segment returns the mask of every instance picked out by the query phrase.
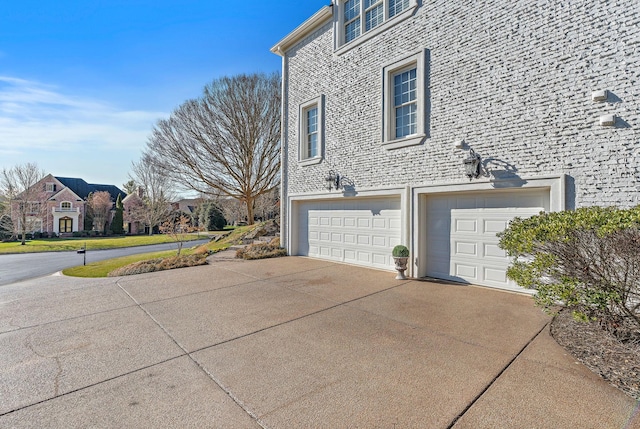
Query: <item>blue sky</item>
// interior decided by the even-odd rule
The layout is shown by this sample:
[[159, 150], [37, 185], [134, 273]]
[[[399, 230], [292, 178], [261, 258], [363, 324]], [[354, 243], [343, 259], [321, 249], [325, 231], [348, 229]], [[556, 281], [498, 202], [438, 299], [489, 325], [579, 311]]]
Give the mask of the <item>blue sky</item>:
[[329, 0], [276, 1], [160, 0], [7, 0], [0, 2], [0, 169], [34, 161], [47, 172], [58, 176], [81, 177], [89, 182], [120, 185], [126, 181], [132, 161], [137, 161], [154, 123], [186, 100], [200, 95], [205, 84], [218, 77], [243, 73], [280, 71], [281, 59], [269, 51], [272, 46], [323, 6], [329, 4]]

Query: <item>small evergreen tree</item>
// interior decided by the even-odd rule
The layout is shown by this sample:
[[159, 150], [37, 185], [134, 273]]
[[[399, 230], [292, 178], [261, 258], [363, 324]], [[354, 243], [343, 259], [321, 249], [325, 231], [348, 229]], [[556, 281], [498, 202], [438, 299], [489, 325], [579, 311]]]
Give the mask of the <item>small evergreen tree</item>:
[[215, 231], [222, 230], [226, 224], [226, 221], [224, 217], [220, 208], [213, 202], [206, 202], [201, 205], [199, 216], [199, 224], [205, 227], [207, 231]]
[[119, 193], [116, 202], [115, 212], [113, 220], [111, 224], [111, 231], [115, 234], [119, 235], [124, 234], [124, 208], [121, 197]]

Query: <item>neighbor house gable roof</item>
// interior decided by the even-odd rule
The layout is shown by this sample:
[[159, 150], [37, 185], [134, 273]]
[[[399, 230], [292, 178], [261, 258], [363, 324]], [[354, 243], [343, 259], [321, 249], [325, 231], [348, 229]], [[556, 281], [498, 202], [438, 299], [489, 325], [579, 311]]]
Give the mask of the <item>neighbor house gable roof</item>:
[[94, 184], [90, 184], [80, 178], [76, 178], [56, 177], [57, 180], [65, 186], [69, 188], [82, 199], [86, 200], [89, 194], [102, 191], [107, 191], [115, 202], [119, 193], [123, 197], [127, 194], [114, 185]]
[[[79, 196], [70, 188], [62, 185], [60, 190], [49, 198], [49, 201], [64, 201], [62, 200], [70, 201], [68, 200], [82, 201], [83, 199]], [[67, 197], [71, 195], [71, 198]]]

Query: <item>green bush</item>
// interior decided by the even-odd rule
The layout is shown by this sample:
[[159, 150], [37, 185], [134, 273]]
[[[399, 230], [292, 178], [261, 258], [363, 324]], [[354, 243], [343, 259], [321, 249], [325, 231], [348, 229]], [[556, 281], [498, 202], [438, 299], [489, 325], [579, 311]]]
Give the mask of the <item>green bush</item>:
[[395, 257], [408, 257], [409, 255], [409, 250], [406, 246], [402, 245], [398, 245], [393, 248], [392, 252], [392, 256]]
[[598, 321], [603, 327], [623, 341], [640, 339], [640, 206], [629, 210], [595, 207], [581, 208], [574, 211], [543, 213], [527, 219], [517, 218], [510, 222], [509, 227], [499, 235], [500, 245], [513, 260], [507, 271], [507, 276], [523, 287], [537, 290], [536, 303], [550, 312], [559, 302], [571, 309], [576, 319]]

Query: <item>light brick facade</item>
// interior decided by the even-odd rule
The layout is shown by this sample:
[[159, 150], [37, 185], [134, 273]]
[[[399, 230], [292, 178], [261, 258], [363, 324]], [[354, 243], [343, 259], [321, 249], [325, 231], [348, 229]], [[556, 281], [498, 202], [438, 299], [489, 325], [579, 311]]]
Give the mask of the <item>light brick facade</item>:
[[[85, 230], [85, 218], [87, 207], [87, 198], [90, 192], [106, 191], [111, 194], [112, 199], [119, 194], [126, 195], [123, 191], [113, 185], [104, 185], [88, 184], [84, 180], [76, 178], [61, 178], [48, 174], [33, 187], [38, 190], [37, 200], [30, 203], [34, 208], [27, 216], [27, 233], [40, 233], [61, 235], [69, 235], [74, 232]], [[17, 207], [18, 202], [12, 200], [12, 217], [15, 225], [20, 225]]]
[[[364, 41], [335, 50], [334, 23], [338, 4], [322, 10], [321, 17], [295, 31], [272, 50], [283, 56], [283, 243], [289, 242], [291, 200], [297, 196], [327, 198], [323, 179], [331, 168], [350, 180], [356, 193], [380, 189], [397, 189], [411, 196], [416, 188], [440, 185], [464, 188], [469, 182], [461, 165], [468, 152], [454, 148], [454, 141], [462, 140], [482, 156], [483, 166], [488, 175], [472, 182], [489, 189], [521, 185], [535, 178], [562, 177], [561, 208], [601, 205], [633, 206], [640, 203], [640, 143], [637, 129], [640, 123], [640, 6], [630, 2], [568, 1], [503, 1], [476, 2], [420, 1], [412, 16]], [[383, 70], [387, 65], [420, 52], [425, 52], [426, 139], [419, 145], [390, 150], [383, 148]], [[321, 163], [301, 166], [298, 153], [299, 105], [322, 94], [324, 98], [324, 156]], [[609, 90], [606, 102], [592, 102], [592, 91]], [[600, 126], [600, 115], [617, 115], [615, 126]], [[411, 223], [407, 220], [404, 238], [415, 240]], [[408, 201], [407, 210], [417, 210]]]

